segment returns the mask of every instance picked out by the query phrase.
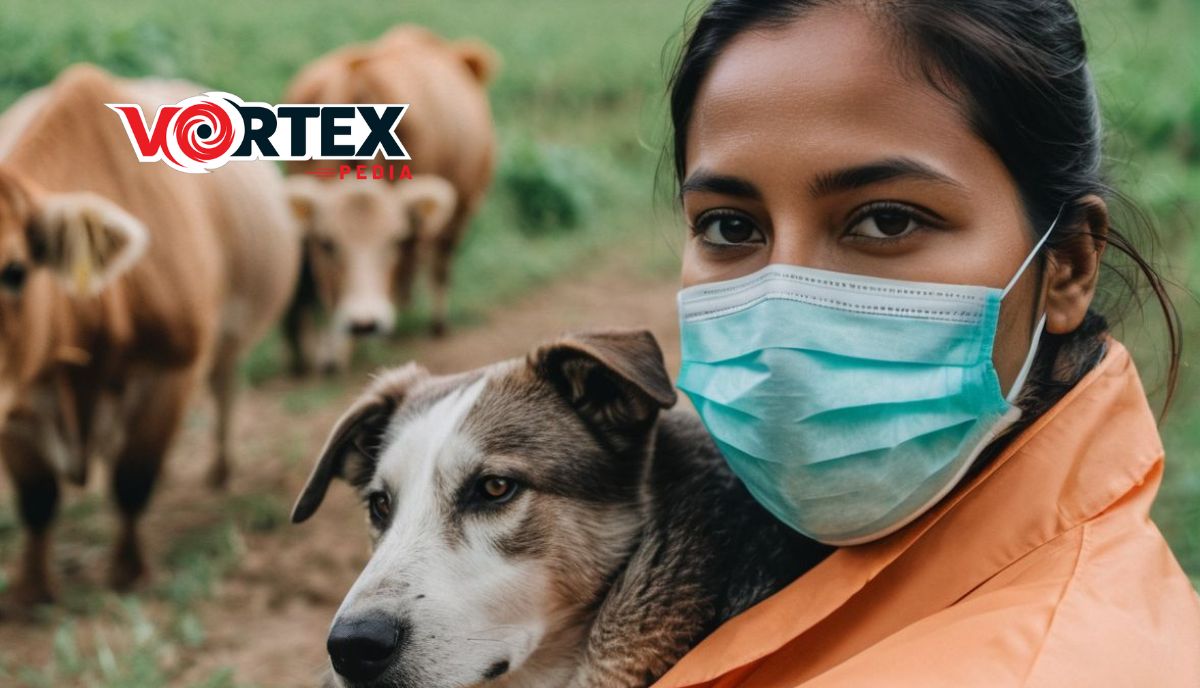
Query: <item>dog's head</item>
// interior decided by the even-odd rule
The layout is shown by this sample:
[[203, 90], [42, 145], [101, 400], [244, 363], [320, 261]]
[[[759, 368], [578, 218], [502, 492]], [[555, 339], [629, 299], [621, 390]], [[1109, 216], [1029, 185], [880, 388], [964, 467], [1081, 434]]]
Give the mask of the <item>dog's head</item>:
[[658, 345], [648, 332], [577, 335], [538, 347], [527, 356], [454, 376], [433, 376], [413, 363], [380, 375], [336, 425], [295, 508], [292, 521], [304, 521], [317, 509], [332, 478], [339, 477], [354, 485], [364, 501], [374, 542], [374, 554], [340, 607], [327, 642], [334, 668], [346, 685], [453, 688], [500, 678], [520, 685], [519, 676], [577, 648], [588, 623], [641, 530], [644, 476], [658, 412], [676, 401]]

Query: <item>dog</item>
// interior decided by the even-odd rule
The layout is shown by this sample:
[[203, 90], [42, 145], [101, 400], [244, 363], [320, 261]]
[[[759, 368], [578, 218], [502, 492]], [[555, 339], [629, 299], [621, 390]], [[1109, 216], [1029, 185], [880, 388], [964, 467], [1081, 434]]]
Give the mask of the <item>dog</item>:
[[300, 523], [314, 514], [335, 476], [351, 483], [366, 505], [374, 553], [337, 611], [327, 642], [332, 668], [327, 685], [346, 687], [631, 688], [649, 685], [718, 625], [783, 587], [821, 560], [831, 550], [798, 534], [763, 510], [731, 472], [693, 413], [667, 410], [677, 401], [656, 340], [646, 331], [581, 333], [538, 346], [525, 356], [456, 375], [433, 375], [414, 363], [379, 374], [335, 426], [295, 506], [291, 520]]

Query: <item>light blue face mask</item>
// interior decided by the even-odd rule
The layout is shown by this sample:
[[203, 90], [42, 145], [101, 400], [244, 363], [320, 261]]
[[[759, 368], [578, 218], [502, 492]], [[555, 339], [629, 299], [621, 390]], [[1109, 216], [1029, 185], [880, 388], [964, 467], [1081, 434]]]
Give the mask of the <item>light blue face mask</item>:
[[688, 395], [728, 463], [756, 499], [775, 516], [810, 538], [833, 545], [853, 545], [880, 538], [905, 526], [941, 499], [961, 480], [983, 448], [1018, 419], [1021, 411], [1013, 404], [1032, 363], [1046, 317], [1040, 317], [1025, 361], [1008, 395], [1003, 394], [992, 360], [1000, 304], [1053, 230], [1052, 223], [1005, 288], [901, 281], [775, 264], [742, 278], [685, 288], [678, 295], [683, 361], [677, 385]]

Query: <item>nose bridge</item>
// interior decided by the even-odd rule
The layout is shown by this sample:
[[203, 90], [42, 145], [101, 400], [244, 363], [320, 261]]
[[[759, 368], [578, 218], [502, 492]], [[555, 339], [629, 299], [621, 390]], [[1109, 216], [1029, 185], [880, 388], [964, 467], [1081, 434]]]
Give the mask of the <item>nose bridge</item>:
[[436, 520], [428, 514], [418, 513], [414, 507], [402, 507], [393, 514], [392, 524], [381, 537], [370, 559], [344, 600], [338, 615], [357, 613], [370, 608], [383, 608], [391, 612], [397, 612], [414, 595], [423, 593], [415, 590], [424, 581], [436, 579], [440, 576], [436, 533], [440, 532]]
[[804, 267], [823, 268], [829, 267], [829, 245], [838, 238], [825, 227], [820, 225], [817, 220], [806, 216], [802, 208], [794, 208], [790, 207], [772, 217], [769, 263], [784, 264]]
[[347, 249], [346, 254], [345, 284], [341, 298], [340, 309], [348, 320], [376, 320], [386, 324], [392, 316], [391, 291], [388, 282], [388, 272], [379, 251], [367, 246], [355, 246]]
[[369, 247], [363, 246], [354, 246], [348, 250], [347, 263], [347, 295], [363, 296], [386, 293], [386, 273], [378, 252]]

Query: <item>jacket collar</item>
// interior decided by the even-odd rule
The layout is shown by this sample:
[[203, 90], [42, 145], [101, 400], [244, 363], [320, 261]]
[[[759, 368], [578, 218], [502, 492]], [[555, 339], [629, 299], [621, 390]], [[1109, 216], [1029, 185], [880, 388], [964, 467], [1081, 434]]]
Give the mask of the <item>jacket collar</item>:
[[[769, 655], [829, 617], [904, 557], [904, 593], [928, 614], [948, 606], [1033, 549], [1099, 514], [1141, 484], [1157, 478], [1163, 449], [1142, 385], [1127, 349], [1110, 337], [1105, 358], [1056, 404], [1018, 435], [986, 468], [933, 509], [899, 532], [871, 543], [839, 549], [789, 586], [719, 627], [656, 683], [654, 688], [676, 688], [706, 683]], [[1140, 508], [1148, 510], [1153, 487]], [[880, 628], [870, 635], [895, 631]]]

